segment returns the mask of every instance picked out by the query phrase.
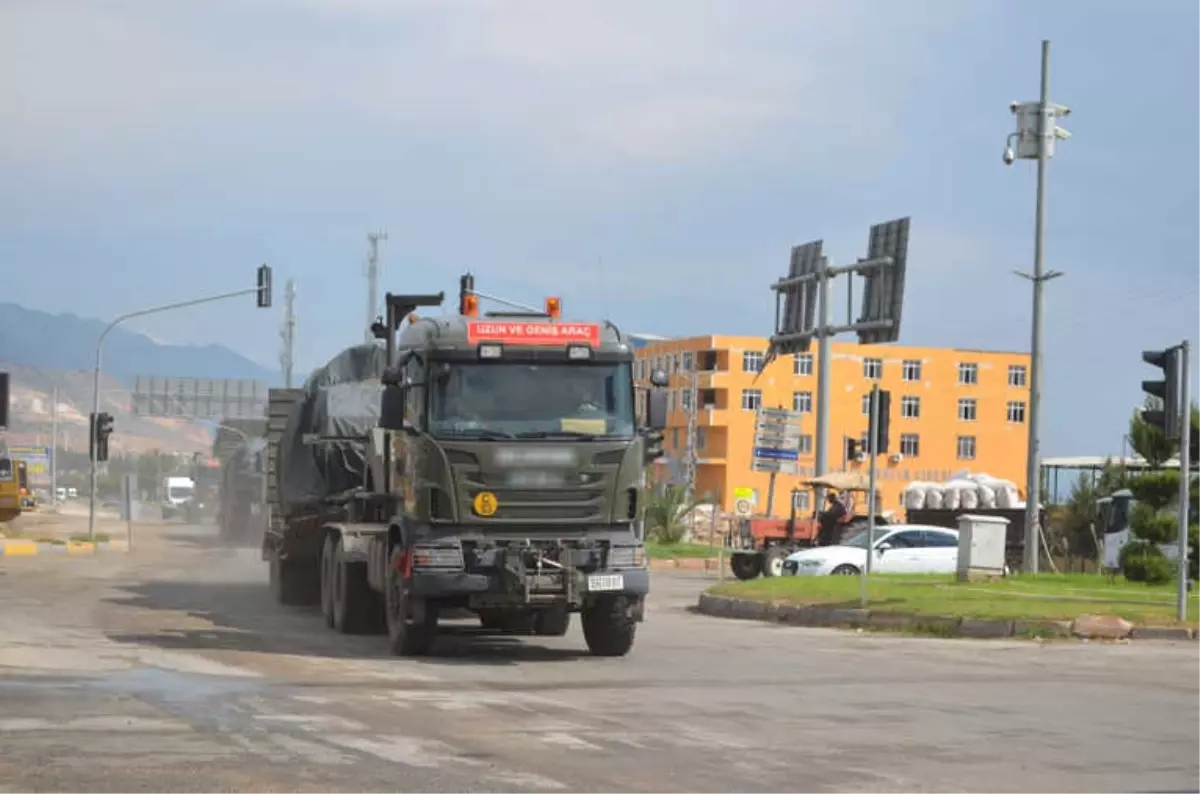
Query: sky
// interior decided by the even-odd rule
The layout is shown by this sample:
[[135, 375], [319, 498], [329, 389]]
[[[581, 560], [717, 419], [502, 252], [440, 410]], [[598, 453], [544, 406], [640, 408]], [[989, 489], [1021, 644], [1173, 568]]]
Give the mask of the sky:
[[256, 310], [251, 296], [137, 320], [129, 325], [167, 342], [222, 343], [268, 366], [277, 366], [283, 283], [297, 283], [297, 370], [305, 373], [362, 336], [366, 309], [366, 234], [383, 229], [381, 286], [385, 291], [457, 293], [458, 276], [470, 269], [480, 290], [534, 303], [557, 294], [570, 316], [607, 316], [626, 329], [673, 336], [719, 333], [769, 336], [775, 309], [769, 284], [785, 274], [790, 246], [820, 238], [836, 263], [865, 256], [869, 225], [903, 216], [913, 218], [901, 343], [1028, 351], [1032, 288], [1012, 272], [1032, 267], [1036, 165], [1002, 163], [1005, 138], [1015, 127], [1009, 102], [1037, 100], [1041, 39], [1052, 40], [1051, 99], [1073, 110], [1048, 171], [1046, 266], [1066, 274], [1046, 285], [1043, 455], [1115, 454], [1150, 369], [1139, 353], [1197, 337], [1200, 225], [1197, 3], [1177, 1], [874, 0], [540, 0], [179, 0], [5, 0], [0, 13], [0, 269], [7, 299], [32, 308], [98, 318], [252, 286], [257, 264], [274, 267], [275, 308]]

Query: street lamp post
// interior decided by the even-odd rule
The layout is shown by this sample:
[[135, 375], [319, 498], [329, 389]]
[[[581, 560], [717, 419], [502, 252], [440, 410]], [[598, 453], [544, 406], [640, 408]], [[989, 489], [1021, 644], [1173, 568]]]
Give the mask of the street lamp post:
[[[98, 338], [95, 351], [95, 360], [93, 376], [93, 391], [91, 432], [95, 433], [95, 423], [100, 411], [100, 380], [102, 365], [102, 348], [107, 335], [122, 322], [133, 318], [251, 294], [257, 295], [259, 308], [266, 308], [270, 306], [270, 267], [263, 264], [258, 271], [258, 285], [254, 287], [186, 301], [163, 305], [118, 316], [105, 327]], [[89, 505], [88, 534], [89, 540], [94, 539], [95, 528], [97, 478], [97, 463], [94, 444], [90, 444], [93, 450], [89, 457]]]
[[1017, 159], [1037, 160], [1037, 182], [1034, 262], [1033, 274], [1017, 272], [1032, 282], [1033, 290], [1031, 357], [1029, 380], [1028, 443], [1024, 551], [1024, 570], [1037, 574], [1039, 566], [1040, 439], [1039, 432], [1042, 371], [1043, 284], [1063, 274], [1044, 270], [1044, 244], [1046, 213], [1045, 201], [1048, 161], [1053, 156], [1054, 140], [1070, 138], [1070, 132], [1056, 125], [1056, 118], [1068, 116], [1071, 109], [1049, 102], [1050, 41], [1043, 39], [1041, 55], [1041, 86], [1039, 102], [1011, 103], [1010, 108], [1018, 122], [1018, 130], [1008, 136], [1003, 158], [1006, 165], [1010, 165]]

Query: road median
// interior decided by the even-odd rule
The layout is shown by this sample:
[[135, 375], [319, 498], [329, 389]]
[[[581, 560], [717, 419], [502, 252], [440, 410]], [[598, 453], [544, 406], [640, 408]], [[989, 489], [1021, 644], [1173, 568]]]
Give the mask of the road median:
[[1190, 595], [1187, 622], [1175, 621], [1175, 606], [1169, 588], [1154, 588], [1096, 577], [1050, 575], [1039, 577], [1011, 577], [991, 583], [958, 584], [949, 576], [873, 577], [867, 609], [859, 606], [859, 577], [789, 577], [718, 584], [700, 596], [698, 611], [705, 615], [799, 626], [899, 632], [938, 637], [1060, 639], [1143, 639], [1196, 640], [1198, 600]]

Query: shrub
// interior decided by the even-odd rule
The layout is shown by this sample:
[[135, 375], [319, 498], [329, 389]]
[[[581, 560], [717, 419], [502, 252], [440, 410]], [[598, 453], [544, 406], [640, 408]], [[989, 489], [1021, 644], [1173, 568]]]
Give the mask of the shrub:
[[1137, 502], [1133, 507], [1130, 519], [1131, 530], [1138, 539], [1158, 544], [1173, 542], [1177, 540], [1178, 530], [1178, 516], [1172, 513], [1159, 511], [1147, 503]]
[[1142, 540], [1132, 540], [1123, 547], [1120, 556], [1120, 566], [1126, 580], [1133, 582], [1141, 582], [1151, 585], [1164, 584], [1172, 580], [1174, 566], [1155, 544]]
[[1180, 488], [1179, 472], [1169, 470], [1167, 471], [1148, 472], [1130, 480], [1129, 487], [1135, 499], [1140, 503], [1144, 503], [1157, 510], [1177, 502]]

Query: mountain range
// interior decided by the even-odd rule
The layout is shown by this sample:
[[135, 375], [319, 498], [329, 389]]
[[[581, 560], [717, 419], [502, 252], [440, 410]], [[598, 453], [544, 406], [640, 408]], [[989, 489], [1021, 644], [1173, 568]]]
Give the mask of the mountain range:
[[[0, 370], [11, 373], [10, 420], [6, 441], [12, 445], [49, 445], [51, 437], [53, 393], [58, 389], [59, 446], [66, 449], [86, 450], [88, 418], [91, 407], [95, 344], [107, 322], [68, 314], [53, 314], [10, 303], [0, 303]], [[135, 416], [130, 413], [129, 390], [137, 376], [181, 377], [257, 380], [269, 386], [280, 386], [280, 375], [221, 345], [172, 345], [158, 343], [143, 334], [118, 327], [107, 336], [104, 347], [101, 410], [115, 414], [112, 450], [122, 452], [142, 451], [153, 448], [186, 452], [206, 450], [211, 442], [211, 429], [190, 421]]]

